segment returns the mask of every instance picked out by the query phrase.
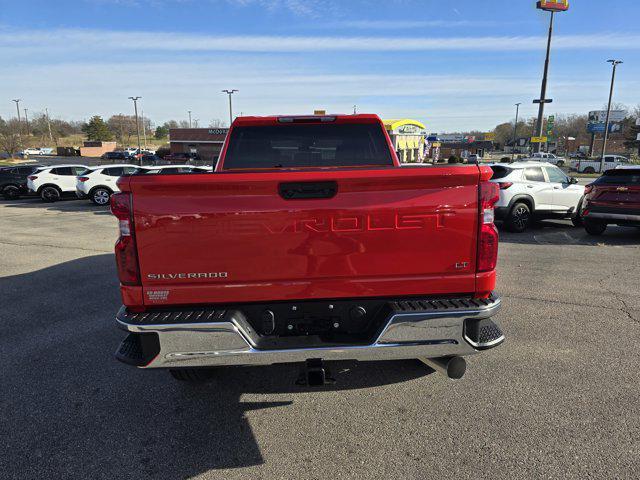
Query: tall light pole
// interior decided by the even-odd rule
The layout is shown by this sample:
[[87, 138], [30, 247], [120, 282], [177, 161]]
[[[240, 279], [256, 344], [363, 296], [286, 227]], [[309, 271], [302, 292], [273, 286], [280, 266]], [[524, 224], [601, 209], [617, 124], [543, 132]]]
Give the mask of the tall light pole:
[[513, 136], [512, 153], [511, 158], [513, 162], [514, 159], [515, 149], [517, 137], [517, 129], [519, 113], [519, 107], [522, 103], [517, 103], [515, 104], [516, 108], [516, 114], [515, 119]]
[[27, 136], [31, 135], [30, 134], [30, 131], [28, 119], [28, 114], [27, 116], [28, 109], [26, 108], [24, 108], [24, 113], [26, 132]]
[[610, 59], [606, 61], [612, 64], [612, 73], [610, 89], [607, 111], [605, 123], [604, 139], [603, 144], [600, 162], [600, 174], [604, 171], [605, 160], [605, 156], [608, 138], [611, 107], [614, 87], [615, 77], [617, 65], [624, 63], [620, 60]]
[[[138, 148], [138, 153], [140, 153], [141, 149], [141, 142], [139, 124], [138, 120], [137, 101], [138, 100], [143, 97], [137, 96], [135, 97], [127, 97], [132, 100], [134, 104], [134, 108], [136, 125], [137, 136]], [[141, 155], [139, 159], [140, 165], [142, 165], [142, 160]]]
[[145, 111], [141, 110], [142, 124], [143, 136], [144, 148], [146, 151], [147, 147], [146, 128], [144, 112]]
[[48, 108], [45, 108], [46, 118], [48, 129], [49, 137], [51, 142], [53, 142], [53, 138], [52, 133]]
[[[553, 31], [554, 14], [557, 12], [566, 11], [569, 7], [568, 0], [542, 0], [537, 2], [537, 8], [551, 13], [549, 27], [545, 62], [544, 67], [540, 98], [532, 102], [539, 104], [539, 108], [536, 129], [536, 137], [542, 137], [544, 116], [544, 105], [547, 103], [552, 103], [552, 99], [546, 99], [546, 94], [548, 74], [550, 58], [551, 43]], [[538, 142], [535, 148], [537, 152], [541, 152], [542, 142]]]
[[234, 89], [226, 89], [221, 91], [228, 94], [229, 102], [229, 116], [230, 120], [229, 125], [230, 127], [233, 121], [232, 104], [232, 95], [240, 90]]
[[192, 120], [191, 115], [192, 111], [190, 110], [188, 110], [189, 124], [189, 128], [192, 128]]
[[18, 133], [20, 134], [22, 129], [21, 126], [21, 117], [20, 113], [19, 102], [22, 100], [20, 99], [13, 99], [12, 101], [16, 103], [17, 114], [18, 122]]

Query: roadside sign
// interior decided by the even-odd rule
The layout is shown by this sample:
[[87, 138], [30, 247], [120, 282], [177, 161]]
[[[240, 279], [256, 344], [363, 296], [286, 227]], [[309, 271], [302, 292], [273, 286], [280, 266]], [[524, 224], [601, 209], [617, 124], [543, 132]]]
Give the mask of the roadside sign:
[[541, 136], [543, 137], [531, 137], [531, 143], [546, 143], [547, 141], [547, 137], [545, 136]]
[[567, 11], [569, 8], [569, 0], [541, 0], [537, 2], [537, 8], [542, 10], [555, 12], [558, 11]]
[[488, 132], [484, 134], [484, 140], [487, 141], [494, 141], [495, 139], [495, 133], [493, 132]]
[[442, 142], [434, 142], [432, 145], [432, 147], [436, 148], [440, 148], [442, 144], [440, 143]]
[[326, 111], [324, 110], [314, 110], [314, 115], [326, 115]]

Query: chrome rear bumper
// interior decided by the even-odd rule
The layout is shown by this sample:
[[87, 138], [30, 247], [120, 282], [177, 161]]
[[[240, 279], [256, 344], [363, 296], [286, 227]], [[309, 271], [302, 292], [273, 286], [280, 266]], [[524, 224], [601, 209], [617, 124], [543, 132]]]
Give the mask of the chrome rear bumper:
[[[281, 363], [302, 362], [314, 358], [329, 360], [356, 360], [363, 361], [445, 357], [470, 355], [482, 350], [498, 346], [505, 338], [498, 326], [488, 319], [497, 313], [501, 306], [500, 297], [494, 296], [488, 299], [457, 299], [452, 303], [451, 299], [401, 302], [391, 302], [396, 306], [372, 343], [365, 345], [344, 345], [308, 348], [264, 349], [257, 348], [258, 335], [239, 311], [210, 310], [172, 311], [131, 314], [123, 306], [116, 319], [119, 327], [131, 333], [124, 341], [116, 355], [119, 360], [145, 368], [171, 368], [231, 365], [265, 365]], [[138, 343], [140, 338], [156, 347], [151, 354], [142, 352], [143, 348]], [[178, 323], [174, 318], [183, 318]]]

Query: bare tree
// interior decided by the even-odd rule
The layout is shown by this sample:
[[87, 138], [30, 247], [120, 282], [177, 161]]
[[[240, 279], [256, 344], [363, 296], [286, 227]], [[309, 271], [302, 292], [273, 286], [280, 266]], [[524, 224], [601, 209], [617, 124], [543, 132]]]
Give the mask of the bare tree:
[[22, 136], [20, 132], [20, 122], [16, 119], [12, 119], [5, 121], [0, 117], [0, 149], [5, 151], [12, 158], [24, 145]]
[[226, 126], [226, 122], [216, 118], [215, 118], [211, 120], [208, 126], [210, 127], [208, 128], [225, 128]]

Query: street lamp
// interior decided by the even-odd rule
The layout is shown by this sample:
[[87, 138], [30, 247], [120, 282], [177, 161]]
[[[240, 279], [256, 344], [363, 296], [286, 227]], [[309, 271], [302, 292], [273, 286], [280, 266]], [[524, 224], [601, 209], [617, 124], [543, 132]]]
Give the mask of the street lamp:
[[18, 118], [18, 132], [20, 135], [21, 129], [21, 118], [20, 113], [19, 102], [22, 100], [20, 99], [13, 99], [12, 101], [16, 103], [16, 106]]
[[522, 103], [517, 103], [515, 104], [516, 108], [516, 112], [514, 128], [513, 137], [512, 151], [511, 158], [512, 162], [514, 159], [515, 149], [517, 138], [517, 130], [519, 111], [519, 107]]
[[[537, 8], [551, 13], [548, 33], [547, 46], [541, 90], [540, 98], [532, 102], [539, 104], [539, 109], [536, 127], [536, 137], [542, 137], [544, 114], [544, 105], [553, 101], [550, 99], [546, 99], [546, 94], [551, 44], [553, 29], [554, 14], [557, 12], [567, 11], [569, 7], [569, 0], [542, 0], [537, 2]], [[536, 148], [537, 152], [541, 152], [542, 142], [538, 142]]]
[[[137, 100], [138, 100], [143, 97], [137, 96], [135, 97], [127, 97], [132, 100], [134, 104], [135, 117], [138, 147], [138, 153], [141, 153], [141, 142], [139, 124], [138, 119], [137, 104]], [[142, 158], [140, 155], [139, 160], [140, 165], [142, 165]]]
[[191, 113], [193, 112], [190, 110], [188, 110], [189, 124], [189, 128], [193, 127], [192, 126]]
[[612, 73], [610, 89], [607, 111], [605, 123], [604, 139], [603, 144], [600, 162], [600, 174], [604, 171], [605, 158], [605, 154], [607, 145], [609, 129], [610, 114], [612, 101], [615, 78], [616, 71], [617, 65], [624, 63], [620, 60], [610, 59], [606, 61], [612, 64]]
[[230, 120], [229, 125], [230, 127], [233, 121], [232, 104], [232, 95], [237, 92], [239, 92], [239, 90], [235, 89], [226, 89], [221, 91], [223, 92], [221, 93], [226, 93], [228, 94], [229, 102], [229, 116]]

